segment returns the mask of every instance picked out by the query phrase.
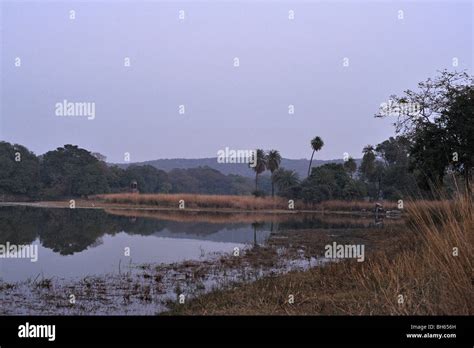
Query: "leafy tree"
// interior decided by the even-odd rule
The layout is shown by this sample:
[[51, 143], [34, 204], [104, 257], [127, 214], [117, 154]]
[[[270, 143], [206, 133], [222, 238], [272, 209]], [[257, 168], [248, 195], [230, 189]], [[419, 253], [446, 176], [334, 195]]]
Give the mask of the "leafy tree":
[[110, 191], [114, 193], [121, 192], [127, 189], [129, 184], [125, 178], [125, 170], [115, 165], [111, 166], [109, 166], [106, 171], [106, 178]]
[[129, 188], [130, 184], [133, 180], [136, 180], [139, 192], [148, 193], [155, 193], [160, 191], [160, 185], [168, 180], [168, 176], [166, 172], [160, 170], [150, 165], [130, 165], [125, 171], [122, 182], [122, 187]]
[[[442, 185], [447, 168], [452, 168], [464, 177], [467, 190], [470, 190], [470, 180], [474, 160], [473, 147], [473, 131], [474, 127], [473, 106], [472, 78], [466, 72], [449, 72], [445, 70], [433, 79], [429, 78], [425, 81], [418, 83], [418, 91], [406, 90], [401, 97], [394, 95], [389, 98], [401, 109], [395, 113], [396, 119], [395, 125], [397, 134], [402, 134], [413, 144], [410, 151], [411, 160], [411, 168], [418, 176], [420, 183], [424, 188]], [[386, 117], [390, 115], [382, 111], [374, 115], [378, 117]]]
[[338, 199], [357, 199], [362, 198], [365, 193], [363, 186], [358, 184], [352, 179], [350, 177], [342, 164], [330, 163], [319, 167], [313, 168], [311, 175], [302, 182], [302, 190], [301, 194], [303, 199], [308, 202], [320, 202], [325, 200]]
[[464, 176], [465, 185], [469, 192], [472, 189], [470, 184], [472, 173], [472, 169], [474, 165], [474, 90], [473, 86], [465, 86], [449, 103], [447, 109], [443, 112], [438, 121], [439, 126], [444, 129], [447, 135], [446, 143], [451, 153], [451, 163], [454, 169], [459, 173]]
[[311, 140], [311, 146], [313, 150], [311, 157], [310, 162], [308, 169], [308, 176], [310, 176], [310, 174], [312, 163], [313, 157], [315, 152], [321, 150], [324, 145], [323, 139], [318, 136], [317, 136]]
[[357, 164], [353, 158], [351, 157], [349, 157], [344, 163], [344, 169], [348, 172], [351, 177], [352, 178], [357, 169]]
[[44, 184], [44, 193], [48, 196], [86, 196], [91, 194], [104, 193], [109, 191], [106, 174], [107, 170], [105, 163], [101, 162], [88, 151], [73, 145], [64, 145], [64, 146], [48, 152], [42, 156], [41, 167], [41, 177]]
[[383, 142], [377, 145], [375, 150], [378, 158], [382, 159], [384, 165], [383, 169], [378, 169], [383, 171], [383, 173], [379, 187], [383, 188], [382, 194], [385, 199], [398, 199], [404, 196], [417, 193], [417, 185], [415, 177], [410, 171], [410, 159], [409, 155], [411, 144], [408, 139], [402, 136], [399, 136], [395, 138], [391, 137]]
[[270, 170], [271, 174], [271, 192], [273, 198], [274, 196], [274, 173], [279, 167], [282, 159], [280, 153], [276, 150], [271, 150], [266, 154], [266, 159], [267, 169]]
[[0, 144], [0, 193], [7, 194], [20, 195], [35, 196], [38, 192], [40, 184], [39, 177], [39, 161], [35, 154], [30, 151], [25, 147], [17, 144], [13, 145], [7, 142], [2, 141]]

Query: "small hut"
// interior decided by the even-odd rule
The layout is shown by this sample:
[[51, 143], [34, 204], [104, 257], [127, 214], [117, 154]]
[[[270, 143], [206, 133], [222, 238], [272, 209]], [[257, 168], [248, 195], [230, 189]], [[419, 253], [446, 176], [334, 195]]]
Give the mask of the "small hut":
[[140, 193], [139, 192], [138, 188], [138, 184], [136, 180], [132, 180], [130, 184], [130, 192], [136, 194]]

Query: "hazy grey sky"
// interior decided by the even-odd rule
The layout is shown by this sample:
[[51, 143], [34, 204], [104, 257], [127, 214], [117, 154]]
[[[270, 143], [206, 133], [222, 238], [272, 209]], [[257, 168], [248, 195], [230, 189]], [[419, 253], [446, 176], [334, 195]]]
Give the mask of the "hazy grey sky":
[[[443, 69], [473, 71], [473, 1], [380, 2], [370, 1], [319, 2], [275, 1], [131, 2], [90, 1], [86, 2], [22, 2], [4, 1], [2, 5], [1, 100], [0, 139], [25, 145], [39, 155], [69, 142], [106, 155], [109, 161], [123, 162], [124, 152], [130, 152], [132, 161], [180, 157], [214, 157], [219, 149], [276, 148], [287, 158], [310, 157], [310, 139], [318, 134], [325, 140], [325, 148], [316, 156], [320, 159], [341, 158], [344, 152], [359, 158], [363, 145], [379, 143], [394, 133], [390, 120], [373, 119], [373, 115], [390, 94], [399, 93]], [[75, 102], [95, 102], [95, 119], [89, 120], [85, 117], [59, 117], [55, 115], [55, 104], [64, 100]], [[295, 114], [288, 114], [289, 104], [295, 105]], [[185, 115], [178, 114], [179, 105], [185, 105]], [[179, 20], [179, 10], [185, 10], [185, 20]], [[125, 56], [130, 58], [131, 67], [124, 67]], [[240, 67], [233, 67], [235, 57], [239, 57]], [[349, 67], [342, 66], [344, 57], [349, 58]], [[294, 10], [294, 20], [289, 20], [289, 10]], [[453, 58], [458, 58], [459, 66], [453, 68]], [[70, 20], [70, 10], [74, 10], [76, 19]], [[15, 66], [17, 56], [21, 59], [21, 67]]]

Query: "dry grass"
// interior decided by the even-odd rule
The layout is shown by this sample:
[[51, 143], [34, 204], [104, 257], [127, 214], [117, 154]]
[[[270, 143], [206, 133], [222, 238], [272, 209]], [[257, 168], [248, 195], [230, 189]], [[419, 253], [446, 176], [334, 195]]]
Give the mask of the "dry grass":
[[[143, 194], [120, 193], [116, 194], [106, 194], [93, 196], [91, 198], [107, 204], [121, 204], [147, 206], [169, 208], [178, 208], [180, 200], [184, 200], [186, 208], [221, 209], [240, 210], [281, 210], [288, 211], [288, 200], [281, 197], [261, 197], [229, 195], [180, 194]], [[305, 204], [301, 201], [295, 201], [295, 210], [339, 211], [371, 211], [374, 207], [374, 202], [360, 201], [327, 201], [316, 204]], [[396, 202], [381, 202], [387, 210], [396, 209]]]
[[288, 202], [280, 197], [276, 198], [267, 198], [248, 196], [218, 195], [184, 194], [141, 194], [121, 193], [119, 194], [108, 194], [94, 196], [98, 199], [107, 203], [139, 205], [178, 208], [180, 200], [184, 200], [186, 208], [210, 208], [233, 209], [245, 210], [268, 209], [287, 209]]
[[[470, 258], [473, 251], [472, 234], [474, 227], [472, 200], [467, 198], [459, 198], [453, 201], [429, 202], [413, 202], [407, 206], [410, 219], [408, 227], [401, 233], [388, 249], [383, 249], [366, 256], [366, 261], [361, 263], [351, 260], [331, 264], [304, 272], [294, 272], [281, 276], [266, 278], [250, 284], [242, 285], [223, 291], [216, 291], [197, 298], [184, 305], [177, 305], [171, 310], [170, 314], [227, 315], [295, 314], [352, 315], [473, 315], [474, 305], [471, 280], [472, 274], [472, 262]], [[294, 304], [288, 304], [288, 297], [291, 293], [295, 299]], [[459, 252], [458, 256], [453, 256], [453, 248], [458, 248]]]

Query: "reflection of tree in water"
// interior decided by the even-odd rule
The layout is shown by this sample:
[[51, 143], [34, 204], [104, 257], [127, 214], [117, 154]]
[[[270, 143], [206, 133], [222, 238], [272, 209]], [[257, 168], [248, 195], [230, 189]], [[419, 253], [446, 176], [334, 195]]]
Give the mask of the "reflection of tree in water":
[[41, 244], [45, 247], [52, 249], [55, 252], [65, 255], [84, 250], [95, 242], [98, 238], [106, 233], [111, 234], [115, 233], [115, 226], [107, 221], [106, 214], [99, 210], [51, 209], [44, 210], [44, 224], [39, 232]]
[[252, 227], [254, 232], [254, 244], [253, 246], [254, 248], [258, 246], [257, 239], [257, 231], [264, 229], [265, 225], [266, 225], [265, 222], [260, 222], [256, 221], [251, 224]]
[[224, 229], [233, 229], [240, 228], [249, 224], [215, 224], [200, 222], [194, 223], [188, 222], [184, 223], [146, 218], [132, 218], [125, 216], [110, 215], [99, 209], [54, 209], [23, 207], [2, 207], [0, 211], [0, 243], [29, 244], [39, 237], [40, 241], [43, 246], [63, 255], [70, 255], [98, 245], [105, 234], [112, 235], [122, 232], [132, 235], [151, 235], [166, 229], [174, 233], [181, 232], [193, 235], [205, 235], [212, 234]]
[[[166, 229], [173, 233], [185, 233], [191, 235], [210, 235], [226, 229], [230, 230], [250, 226], [246, 223], [229, 223], [183, 222], [162, 220], [147, 218], [133, 218], [126, 216], [112, 215], [98, 209], [51, 209], [24, 207], [1, 207], [0, 212], [0, 245], [9, 242], [15, 244], [29, 244], [39, 237], [43, 246], [63, 255], [70, 255], [101, 244], [99, 239], [107, 234], [112, 235], [122, 232], [132, 235], [151, 235]], [[332, 218], [330, 222], [314, 217], [300, 217], [293, 220], [276, 223], [276, 230], [327, 228], [359, 228], [368, 227], [366, 219], [348, 219]], [[257, 231], [272, 229], [269, 222], [255, 222], [251, 226], [254, 232], [254, 244], [256, 245]]]
[[217, 223], [195, 222], [197, 223], [187, 222], [167, 221], [166, 228], [171, 232], [176, 233], [180, 233], [196, 235], [208, 235], [216, 233], [225, 229], [230, 230], [234, 230], [250, 226], [248, 223], [235, 223], [229, 224], [221, 223]]
[[29, 244], [39, 237], [43, 246], [63, 255], [68, 255], [82, 251], [95, 244], [98, 239], [106, 234], [113, 235], [120, 232], [125, 231], [129, 234], [149, 235], [164, 228], [167, 222], [145, 219], [138, 219], [133, 222], [127, 217], [110, 216], [101, 210], [77, 209], [51, 209], [20, 207], [5, 207], [0, 209], [0, 243]]
[[0, 209], [0, 244], [5, 245], [7, 241], [12, 244], [31, 244], [38, 236], [39, 228], [45, 222], [42, 218], [43, 215], [40, 209], [29, 209], [25, 207], [4, 207]]

